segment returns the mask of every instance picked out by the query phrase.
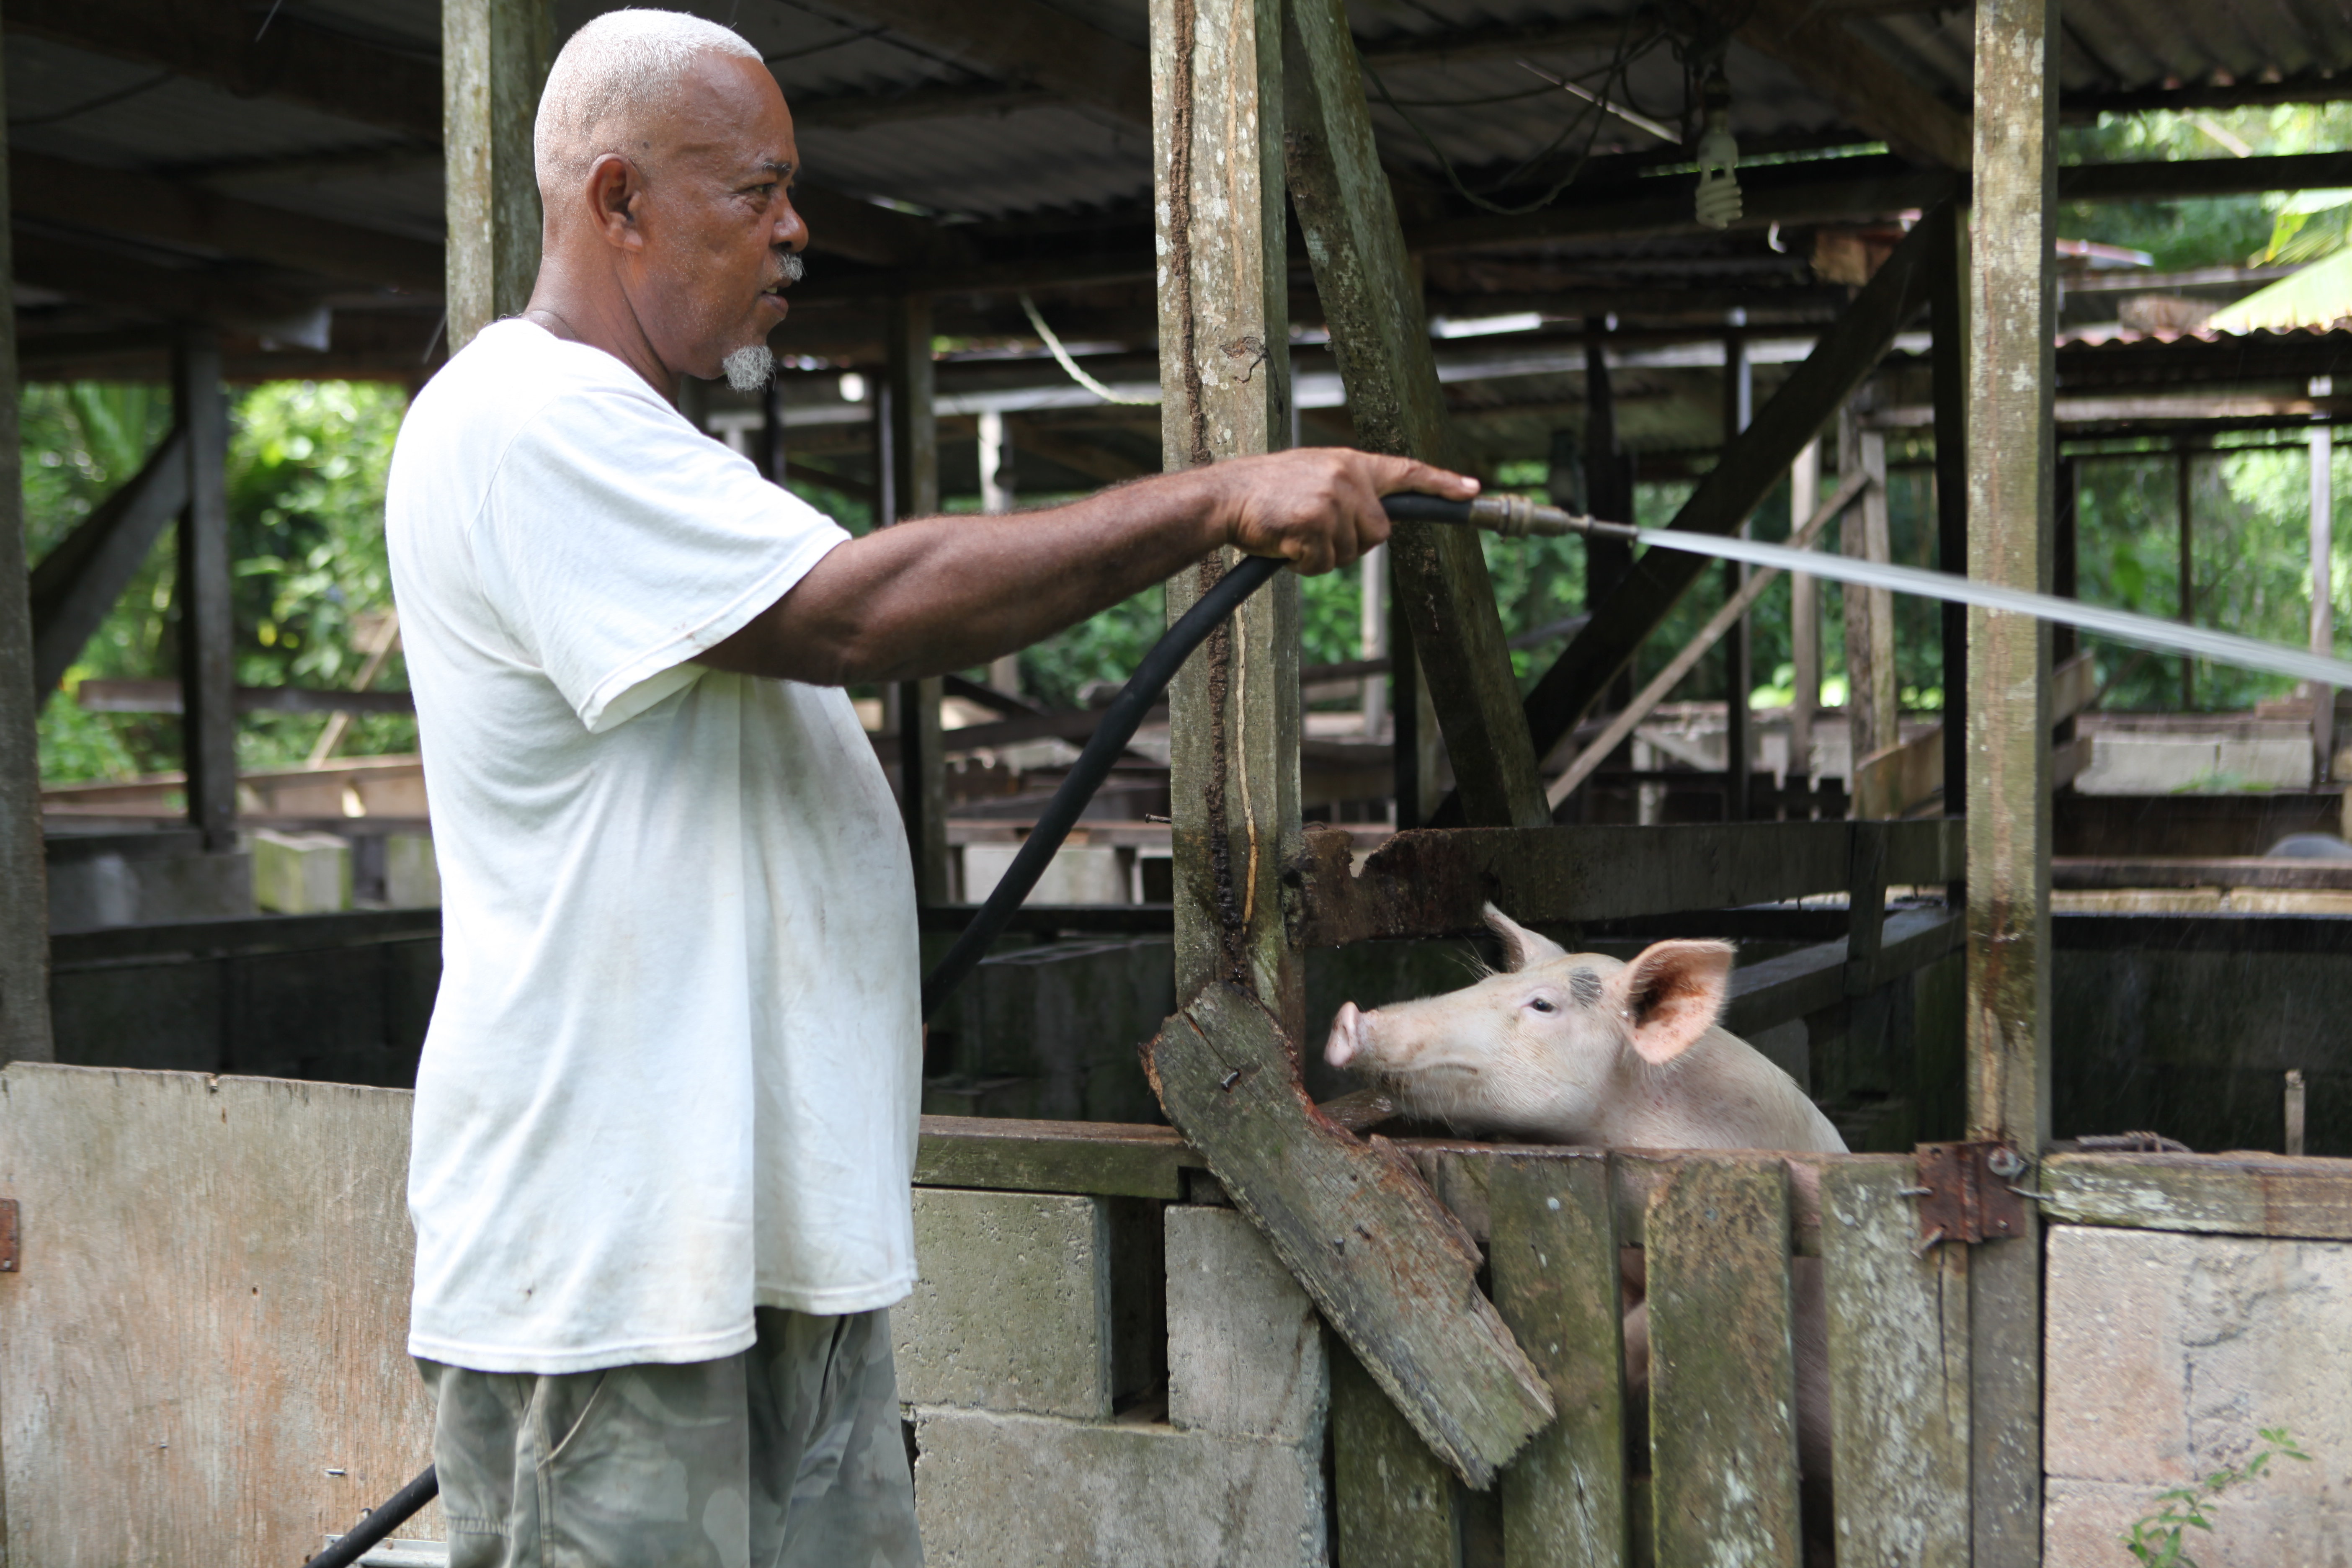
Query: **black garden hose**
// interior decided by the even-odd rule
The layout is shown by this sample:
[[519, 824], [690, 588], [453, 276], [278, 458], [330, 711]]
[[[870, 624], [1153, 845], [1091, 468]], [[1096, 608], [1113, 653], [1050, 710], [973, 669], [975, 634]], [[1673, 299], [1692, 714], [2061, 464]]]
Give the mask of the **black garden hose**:
[[349, 1568], [439, 1494], [436, 1467], [430, 1466], [385, 1502], [368, 1514], [348, 1532], [334, 1541], [307, 1563], [305, 1568]]

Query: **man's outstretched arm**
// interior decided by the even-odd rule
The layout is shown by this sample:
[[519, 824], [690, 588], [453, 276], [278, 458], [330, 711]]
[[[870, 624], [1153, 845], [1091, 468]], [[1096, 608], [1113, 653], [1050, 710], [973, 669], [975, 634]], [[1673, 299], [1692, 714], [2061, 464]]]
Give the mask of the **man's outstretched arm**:
[[971, 668], [1034, 643], [1128, 598], [1222, 545], [1288, 560], [1308, 575], [1346, 564], [1389, 536], [1381, 496], [1410, 489], [1460, 499], [1475, 494], [1477, 482], [1407, 458], [1318, 447], [1237, 459], [1120, 486], [1062, 507], [1007, 515], [961, 515], [917, 519], [852, 541], [831, 552], [778, 602], [701, 658], [715, 668], [828, 685], [916, 678]]

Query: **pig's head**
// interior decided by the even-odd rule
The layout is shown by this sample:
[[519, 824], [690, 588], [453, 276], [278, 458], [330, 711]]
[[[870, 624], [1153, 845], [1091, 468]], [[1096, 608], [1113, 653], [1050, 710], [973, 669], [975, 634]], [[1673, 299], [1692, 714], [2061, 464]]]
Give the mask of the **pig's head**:
[[1643, 1094], [1720, 1016], [1734, 951], [1720, 941], [1670, 941], [1655, 943], [1629, 963], [1591, 953], [1575, 954], [1516, 923], [1489, 904], [1483, 916], [1503, 942], [1506, 967], [1459, 991], [1364, 1012], [1347, 1003], [1336, 1016], [1325, 1052], [1327, 1062], [1375, 1079], [1407, 1114], [1441, 1121], [1466, 1131], [1509, 1132], [1559, 1142], [1592, 1142], [1612, 1107]]

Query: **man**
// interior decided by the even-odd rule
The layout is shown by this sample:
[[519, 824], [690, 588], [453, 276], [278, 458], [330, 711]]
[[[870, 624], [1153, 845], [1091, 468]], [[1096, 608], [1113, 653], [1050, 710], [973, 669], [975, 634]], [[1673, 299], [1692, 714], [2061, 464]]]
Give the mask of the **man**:
[[885, 1315], [914, 1282], [909, 1194], [919, 1083], [919, 957], [909, 861], [888, 788], [841, 686], [975, 667], [1102, 610], [1226, 543], [1328, 571], [1386, 536], [1378, 495], [1407, 487], [1466, 497], [1475, 484], [1405, 460], [1326, 450], [1229, 462], [1020, 516], [919, 519], [856, 540], [691, 427], [671, 405], [684, 375], [761, 384], [806, 232], [789, 194], [798, 162], [788, 109], [756, 52], [726, 28], [675, 13], [623, 10], [583, 27], [552, 68], [535, 128], [544, 259], [528, 310], [484, 330], [417, 397], [393, 461], [386, 522], [434, 811], [445, 898], [445, 974], [418, 1075], [409, 1196], [418, 1245], [410, 1347], [431, 1387], [452, 1563], [909, 1565], [920, 1561]]

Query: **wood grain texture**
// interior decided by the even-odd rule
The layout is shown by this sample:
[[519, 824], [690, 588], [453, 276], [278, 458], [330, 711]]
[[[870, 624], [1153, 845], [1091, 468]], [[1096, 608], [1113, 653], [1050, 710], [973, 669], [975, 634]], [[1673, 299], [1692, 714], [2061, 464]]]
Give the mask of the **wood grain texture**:
[[533, 127], [539, 98], [554, 52], [550, 0], [446, 0], [442, 12], [442, 136], [445, 162], [446, 342], [452, 356], [493, 320], [520, 312], [529, 300], [538, 268], [542, 217], [533, 159]]
[[[47, 1060], [54, 1055], [48, 1004], [47, 878], [37, 721], [42, 694], [34, 679], [34, 639], [25, 544], [12, 237], [0, 232], [0, 1060]], [[5, 150], [5, 101], [0, 101], [0, 150]], [[5, 171], [0, 173], [0, 202], [7, 197]]]
[[2058, 1154], [2044, 1160], [2038, 1177], [2045, 1218], [2074, 1223], [2160, 1230], [2352, 1241], [2352, 1163], [2332, 1159], [2261, 1155], [2131, 1154]]
[[[402, 1090], [21, 1064], [0, 1072], [0, 1193], [23, 1205], [23, 1268], [0, 1279], [0, 1452], [5, 1455], [10, 1560], [60, 1568], [208, 1563], [299, 1563], [429, 1462], [430, 1405], [404, 1347], [413, 1241], [404, 1202], [411, 1095]], [[446, 1534], [436, 1504], [402, 1534], [439, 1540]]]
[[1651, 1365], [1651, 1420], [1655, 1556], [1659, 1568], [1735, 1563], [1745, 1568], [1798, 1568], [1801, 1548], [1787, 1177], [1778, 1160], [1688, 1157], [1650, 1205], [1646, 1247]]
[[1425, 1443], [1470, 1486], [1480, 1489], [1553, 1415], [1553, 1402], [1539, 1375], [1475, 1281], [1479, 1258], [1475, 1244], [1431, 1194], [1403, 1154], [1380, 1140], [1362, 1142], [1318, 1117], [1297, 1083], [1294, 1047], [1265, 1005], [1231, 986], [1205, 989], [1166, 1025], [1148, 1050], [1147, 1066], [1171, 1120], [1203, 1153], [1213, 1172]]
[[1459, 1568], [1459, 1511], [1456, 1479], [1420, 1437], [1360, 1362], [1342, 1345], [1331, 1349], [1331, 1431], [1336, 1537], [1335, 1568]]
[[[1974, 202], [1969, 286], [1968, 574], [1973, 579], [2047, 593], [2054, 569], [2054, 296], [2052, 247], [2060, 22], [2056, 0], [1982, 0], [1976, 8], [1974, 41]], [[1968, 816], [1966, 1039], [1969, 1137], [2011, 1140], [2032, 1156], [2050, 1139], [2051, 630], [2044, 623], [1971, 609], [1969, 616]], [[2042, 1552], [2039, 1219], [2028, 1214], [2029, 1237], [1982, 1246], [1971, 1259], [1973, 1552], [1982, 1568], [2038, 1563]]]
[[922, 1117], [915, 1174], [917, 1185], [1080, 1194], [1176, 1200], [1184, 1195], [1183, 1170], [1204, 1168], [1204, 1162], [1173, 1129], [1149, 1125], [938, 1116]]
[[[1287, 176], [1360, 447], [1446, 465], [1460, 465], [1425, 324], [1421, 292], [1371, 128], [1360, 63], [1340, 0], [1289, 0], [1284, 144]], [[1549, 817], [1480, 542], [1468, 530], [1406, 523], [1396, 530], [1390, 549], [1396, 602], [1410, 622], [1419, 665], [1455, 768], [1466, 821], [1478, 826], [1537, 826]]]
[[1913, 1204], [1901, 1191], [1913, 1180], [1902, 1164], [1837, 1163], [1824, 1170], [1822, 1184], [1823, 1266], [1828, 1306], [1829, 1364], [1837, 1551], [1842, 1568], [1969, 1568], [1969, 1426], [1966, 1247], [1939, 1247], [1916, 1258]]
[[1490, 1167], [1491, 1269], [1496, 1307], [1549, 1385], [1559, 1415], [1553, 1425], [1532, 1439], [1501, 1478], [1507, 1561], [1558, 1568], [1617, 1568], [1630, 1561], [1625, 1468], [1622, 1310], [1620, 1298], [1618, 1239], [1608, 1157], [1593, 1150], [1570, 1161], [1498, 1156]]

